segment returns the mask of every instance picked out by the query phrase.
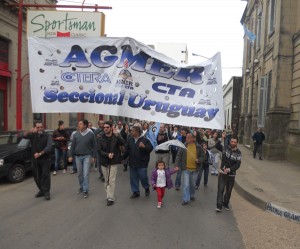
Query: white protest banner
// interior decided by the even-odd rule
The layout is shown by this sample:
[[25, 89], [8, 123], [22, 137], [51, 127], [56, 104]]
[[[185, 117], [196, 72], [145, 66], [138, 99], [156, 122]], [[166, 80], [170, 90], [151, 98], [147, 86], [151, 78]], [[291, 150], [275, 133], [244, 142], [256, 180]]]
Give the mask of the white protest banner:
[[188, 126], [218, 129], [223, 129], [224, 125], [223, 102], [221, 72], [221, 61], [219, 53], [205, 62], [198, 65], [188, 65], [179, 63], [159, 53], [147, 46], [131, 38], [51, 38], [47, 39], [34, 37], [29, 37], [28, 43], [29, 49], [30, 81], [31, 85], [32, 107], [34, 113], [50, 113], [77, 112], [121, 116], [158, 122]]

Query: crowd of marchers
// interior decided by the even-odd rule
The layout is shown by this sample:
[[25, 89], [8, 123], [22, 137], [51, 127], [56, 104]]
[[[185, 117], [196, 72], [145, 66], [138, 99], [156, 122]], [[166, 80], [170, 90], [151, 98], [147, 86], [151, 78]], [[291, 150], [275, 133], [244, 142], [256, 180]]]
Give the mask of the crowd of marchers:
[[[53, 142], [55, 147], [55, 167], [52, 175], [58, 174], [59, 165], [63, 164], [63, 174], [67, 173], [68, 162], [72, 163], [72, 169], [70, 173], [78, 175], [79, 186], [77, 194], [82, 194], [85, 199], [89, 195], [89, 178], [90, 170], [93, 165], [99, 170], [99, 179], [103, 180], [107, 206], [112, 206], [115, 202], [115, 190], [117, 186], [117, 172], [120, 167], [125, 171], [129, 171], [131, 194], [130, 199], [140, 198], [141, 193], [140, 186], [141, 184], [146, 197], [150, 195], [151, 188], [157, 192], [157, 208], [162, 208], [165, 190], [173, 187], [177, 190], [182, 192], [181, 204], [186, 205], [195, 200], [196, 189], [198, 189], [203, 175], [203, 187], [208, 188], [209, 171], [212, 176], [218, 176], [218, 186], [216, 206], [216, 211], [220, 212], [224, 208], [229, 210], [229, 202], [237, 171], [241, 164], [241, 153], [237, 146], [238, 139], [230, 127], [220, 130], [206, 129], [164, 124], [160, 124], [155, 137], [156, 141], [152, 141], [147, 134], [156, 124], [152, 122], [143, 122], [136, 120], [132, 125], [121, 121], [115, 122], [98, 120], [98, 127], [94, 128], [91, 122], [83, 119], [78, 122], [77, 129], [70, 136], [65, 130], [63, 121], [58, 121], [58, 127], [53, 133], [52, 137], [45, 132], [41, 121], [36, 121], [33, 128], [23, 136], [31, 140], [33, 164], [34, 179], [39, 190], [35, 196], [50, 200], [50, 173], [51, 164], [50, 155]], [[178, 146], [174, 143], [167, 147], [160, 147], [156, 151], [155, 147], [171, 140], [179, 140], [185, 146]], [[155, 150], [156, 165], [149, 165], [150, 153]], [[175, 184], [172, 180], [171, 174], [176, 174]], [[152, 169], [151, 176], [148, 176], [148, 166]]]

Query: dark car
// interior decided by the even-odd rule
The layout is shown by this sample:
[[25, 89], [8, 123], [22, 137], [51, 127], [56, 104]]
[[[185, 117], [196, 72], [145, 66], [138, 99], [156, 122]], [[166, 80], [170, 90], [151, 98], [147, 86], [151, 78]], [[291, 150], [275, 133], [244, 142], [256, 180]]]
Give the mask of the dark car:
[[[15, 183], [21, 182], [25, 177], [27, 172], [32, 170], [31, 161], [32, 157], [31, 150], [31, 144], [29, 139], [22, 138], [21, 133], [2, 133], [0, 136], [0, 152], [0, 177], [7, 177], [10, 182]], [[55, 159], [54, 150], [54, 146], [52, 150], [51, 159], [52, 163], [54, 163], [54, 157]], [[52, 131], [47, 131], [48, 133], [52, 135]]]

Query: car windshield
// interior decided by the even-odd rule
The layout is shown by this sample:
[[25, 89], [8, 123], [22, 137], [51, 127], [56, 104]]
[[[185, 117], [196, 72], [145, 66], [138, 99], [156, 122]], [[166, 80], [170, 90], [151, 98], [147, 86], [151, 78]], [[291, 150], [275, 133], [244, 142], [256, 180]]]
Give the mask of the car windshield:
[[18, 141], [18, 134], [8, 133], [0, 133], [0, 145], [16, 144]]
[[18, 145], [18, 147], [27, 147], [29, 145], [30, 141], [29, 139], [22, 138]]

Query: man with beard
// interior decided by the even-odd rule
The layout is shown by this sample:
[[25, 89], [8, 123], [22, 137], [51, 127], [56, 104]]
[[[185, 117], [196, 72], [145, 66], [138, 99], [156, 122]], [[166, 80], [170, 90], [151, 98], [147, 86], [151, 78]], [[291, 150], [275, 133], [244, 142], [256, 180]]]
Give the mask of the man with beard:
[[118, 166], [121, 165], [122, 158], [121, 151], [120, 147], [125, 145], [125, 141], [119, 133], [113, 133], [113, 123], [107, 120], [104, 124], [104, 132], [97, 140], [97, 149], [99, 156], [100, 161], [99, 164], [101, 165], [105, 180], [104, 187], [106, 192], [107, 206], [113, 206], [115, 199], [115, 191], [117, 171]]
[[[241, 151], [237, 147], [238, 140], [236, 136], [237, 135], [233, 135], [230, 140], [230, 145], [222, 147], [221, 141], [217, 142], [215, 147], [221, 151], [222, 151], [222, 157], [221, 166], [219, 171], [218, 182], [217, 205], [216, 209], [217, 213], [222, 211], [223, 207], [227, 210], [229, 210], [229, 203], [232, 191], [235, 181], [236, 172], [239, 168], [241, 164]], [[222, 141], [225, 137], [222, 133]], [[223, 193], [226, 188], [225, 194]]]
[[46, 200], [50, 200], [50, 187], [51, 183], [50, 180], [51, 154], [52, 144], [52, 140], [50, 135], [44, 131], [44, 129], [42, 121], [35, 121], [34, 126], [29, 132], [25, 133], [24, 138], [30, 139], [32, 148], [32, 166], [34, 177], [35, 182], [39, 190], [39, 192], [34, 196], [37, 198], [44, 196]]

